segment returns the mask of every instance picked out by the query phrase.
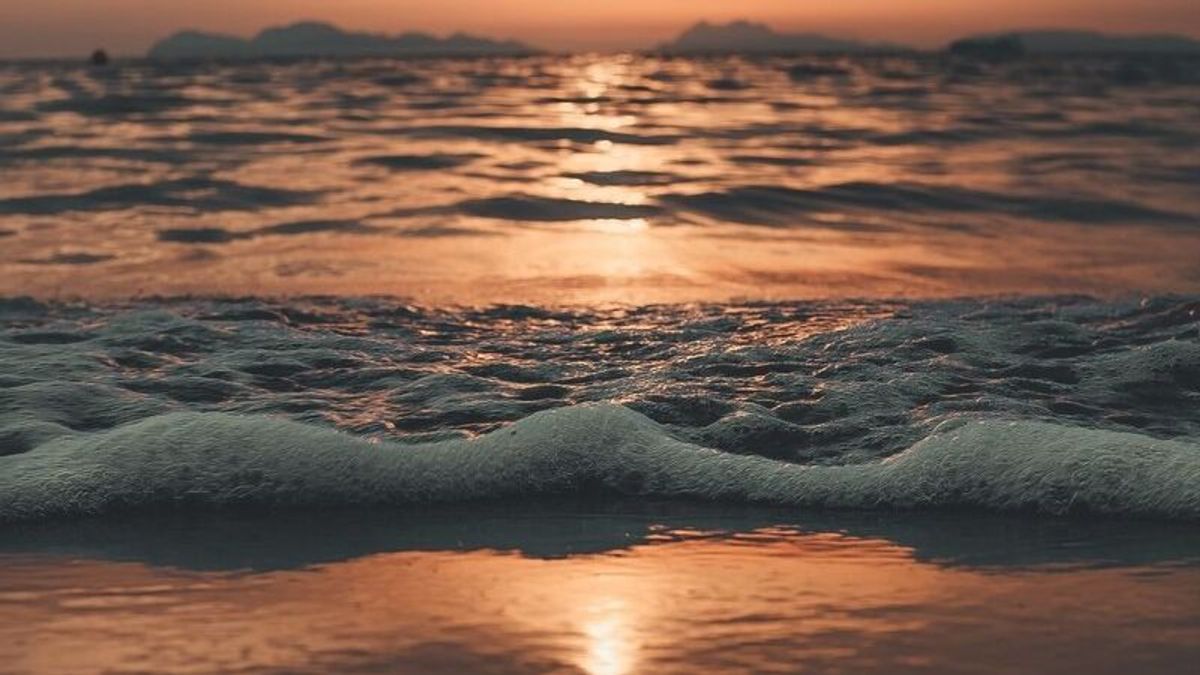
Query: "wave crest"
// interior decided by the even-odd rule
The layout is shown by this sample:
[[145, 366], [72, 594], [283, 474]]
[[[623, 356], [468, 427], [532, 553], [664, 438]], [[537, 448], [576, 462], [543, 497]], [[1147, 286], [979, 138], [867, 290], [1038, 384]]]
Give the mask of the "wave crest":
[[1200, 518], [1200, 448], [1186, 442], [1159, 440], [1137, 434], [1085, 429], [1039, 422], [953, 421], [898, 455], [883, 462], [836, 466], [804, 465], [726, 453], [677, 440], [651, 419], [616, 404], [594, 404], [547, 410], [479, 438], [417, 445], [377, 443], [291, 421], [216, 413], [175, 413], [155, 416], [107, 431], [58, 437], [24, 453], [0, 458], [0, 522], [95, 515], [112, 511], [178, 508], [391, 505], [532, 497], [583, 492], [813, 507], [901, 509], [967, 507], [994, 510], [1027, 510], [1056, 514], [1075, 511], [1188, 519]]

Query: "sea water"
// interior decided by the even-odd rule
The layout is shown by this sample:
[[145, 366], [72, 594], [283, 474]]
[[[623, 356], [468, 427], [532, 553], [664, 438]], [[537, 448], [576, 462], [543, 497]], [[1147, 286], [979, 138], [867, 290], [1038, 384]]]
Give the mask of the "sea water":
[[100, 70], [71, 64], [0, 64], [0, 288], [6, 294], [120, 299], [135, 295], [391, 295], [427, 303], [628, 303], [854, 297], [1200, 292], [1195, 270], [1200, 219], [1197, 61], [1184, 57], [1035, 58], [991, 65], [934, 56], [670, 59], [620, 55], [512, 59], [342, 60], [175, 64], [131, 63]]
[[608, 56], [555, 59], [319, 61], [173, 65], [134, 64], [98, 71], [65, 64], [0, 64], [0, 662], [15, 672], [752, 672], [1184, 672], [1195, 661], [1200, 609], [1200, 313], [1197, 83], [1193, 63], [1175, 59], [1073, 59], [985, 65], [936, 58], [684, 59]]

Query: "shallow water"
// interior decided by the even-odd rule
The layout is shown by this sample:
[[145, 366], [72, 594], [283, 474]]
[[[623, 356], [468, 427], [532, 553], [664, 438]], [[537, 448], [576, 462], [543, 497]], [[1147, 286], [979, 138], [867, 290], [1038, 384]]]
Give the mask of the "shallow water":
[[1067, 673], [1187, 672], [1200, 652], [1200, 545], [1193, 528], [1141, 523], [1031, 520], [978, 517], [791, 516], [771, 511], [650, 503], [602, 506], [566, 503], [531, 507], [499, 506], [486, 512], [427, 509], [398, 513], [305, 515], [300, 517], [113, 520], [33, 528], [0, 535], [0, 655], [10, 672], [478, 672], [485, 673], [578, 672], [600, 675], [647, 672], [822, 672]]
[[389, 294], [429, 303], [573, 303], [1052, 293], [1200, 292], [1200, 197], [1197, 192], [1200, 94], [1195, 61], [1116, 59], [1035, 60], [991, 66], [925, 57], [835, 59], [662, 59], [628, 56], [582, 56], [569, 58], [263, 63], [181, 66], [128, 65], [102, 70], [51, 64], [0, 64], [0, 290], [48, 296], [127, 297], [134, 294]]
[[715, 502], [904, 509], [971, 508], [1200, 518], [1200, 329], [1195, 298], [1169, 297], [1128, 303], [1066, 298], [1001, 301], [804, 303], [553, 310], [513, 306], [477, 310], [421, 309], [381, 299], [150, 301], [113, 305], [69, 305], [10, 299], [1, 306], [0, 520], [32, 520], [124, 510], [403, 504], [586, 493], [696, 498]]

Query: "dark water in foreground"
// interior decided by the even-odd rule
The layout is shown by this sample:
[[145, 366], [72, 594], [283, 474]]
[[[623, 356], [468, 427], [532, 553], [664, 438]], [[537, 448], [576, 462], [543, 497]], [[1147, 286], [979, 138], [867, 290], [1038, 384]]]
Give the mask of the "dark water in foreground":
[[0, 329], [0, 522], [130, 510], [407, 504], [566, 494], [634, 495], [814, 507], [1028, 510], [1200, 519], [1200, 304], [1191, 297], [1123, 303], [1060, 298], [1005, 301], [806, 303], [552, 310], [523, 307], [427, 311], [387, 300], [339, 299], [292, 301], [150, 301], [108, 306], [48, 305], [29, 300], [5, 300]]
[[560, 310], [514, 307], [424, 310], [381, 299], [143, 301], [106, 305], [66, 305], [7, 299], [0, 307], [0, 663], [16, 673], [134, 672], [683, 673], [696, 672], [1185, 673], [1200, 655], [1200, 442], [1200, 349], [1195, 298], [1174, 297], [1124, 303], [1069, 298], [946, 302], [826, 302]]
[[1195, 297], [1166, 297], [1128, 303], [1066, 298], [944, 302], [860, 301], [556, 310], [519, 306], [424, 310], [384, 299], [138, 301], [108, 304], [49, 304], [14, 298], [0, 303], [0, 670], [15, 673], [137, 672], [678, 673], [698, 672], [1187, 673], [1200, 655], [1200, 338]]

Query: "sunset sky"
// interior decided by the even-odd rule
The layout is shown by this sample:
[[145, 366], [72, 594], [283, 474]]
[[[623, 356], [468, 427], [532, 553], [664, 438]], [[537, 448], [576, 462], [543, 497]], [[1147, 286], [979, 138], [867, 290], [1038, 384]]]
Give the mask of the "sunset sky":
[[327, 20], [348, 28], [385, 32], [420, 30], [442, 33], [459, 30], [497, 37], [512, 37], [550, 49], [621, 49], [645, 47], [667, 38], [696, 20], [724, 21], [741, 18], [767, 22], [779, 29], [818, 31], [841, 36], [889, 40], [930, 47], [968, 32], [1029, 27], [1080, 27], [1122, 32], [1174, 32], [1200, 36], [1200, 2], [1193, 0], [851, 0], [833, 3], [798, 0], [609, 0], [372, 0], [13, 0], [0, 0], [0, 57], [74, 55], [102, 45], [119, 54], [140, 54], [155, 40], [183, 27], [248, 35], [261, 28], [301, 19]]

